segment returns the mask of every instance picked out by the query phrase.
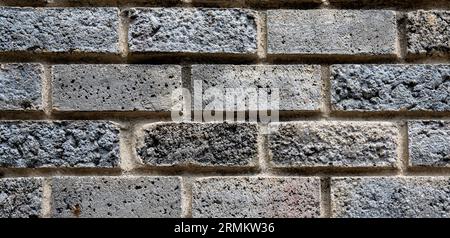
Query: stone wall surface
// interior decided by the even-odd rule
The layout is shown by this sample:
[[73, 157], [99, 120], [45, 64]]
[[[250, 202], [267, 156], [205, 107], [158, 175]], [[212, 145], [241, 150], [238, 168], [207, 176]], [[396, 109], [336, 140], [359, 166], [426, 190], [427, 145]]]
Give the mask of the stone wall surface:
[[151, 0], [0, 0], [0, 217], [82, 218], [101, 217], [159, 218], [252, 217], [312, 218], [325, 217], [450, 217], [450, 0]]

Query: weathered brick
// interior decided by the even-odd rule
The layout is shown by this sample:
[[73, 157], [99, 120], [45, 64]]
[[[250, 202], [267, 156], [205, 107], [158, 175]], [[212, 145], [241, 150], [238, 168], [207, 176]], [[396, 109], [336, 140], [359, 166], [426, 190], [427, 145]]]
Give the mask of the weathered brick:
[[192, 213], [193, 217], [226, 217], [224, 218], [236, 217], [240, 218], [247, 217], [320, 217], [320, 180], [317, 178], [274, 178], [252, 177], [217, 177], [215, 178], [205, 178], [199, 179], [194, 183], [193, 190], [193, 207]]
[[329, 55], [344, 55], [381, 56], [393, 56], [397, 55], [397, 40], [396, 19], [395, 12], [382, 10], [272, 10], [267, 11], [268, 51], [269, 54], [276, 54]]
[[52, 204], [53, 208], [52, 217], [76, 217], [87, 218], [92, 217], [96, 218], [121, 217], [135, 217], [140, 218], [147, 217], [164, 218], [181, 216], [181, 191], [180, 178], [176, 177], [56, 177], [52, 183]]
[[62, 167], [92, 168], [96, 168], [100, 167], [105, 168], [117, 167], [119, 162], [119, 128], [112, 123], [108, 122], [70, 121], [54, 121], [50, 122], [44, 121], [0, 121], [0, 167], [19, 168]]
[[129, 36], [129, 48], [130, 52], [171, 52], [194, 53], [234, 53], [238, 54], [243, 53], [247, 54], [256, 53], [257, 43], [257, 39], [256, 12], [250, 10], [236, 9], [209, 9], [201, 8], [197, 9], [181, 8], [138, 8], [128, 10], [130, 19]]
[[52, 67], [53, 89], [53, 109], [60, 111], [170, 111], [172, 106], [172, 94], [175, 89], [181, 88], [181, 66], [156, 65], [57, 65]]
[[[209, 103], [203, 103], [203, 108], [225, 108], [226, 103], [233, 102], [234, 108], [240, 111], [251, 110], [268, 110], [266, 109], [279, 110], [293, 110], [318, 111], [320, 107], [321, 91], [322, 84], [321, 77], [320, 66], [310, 65], [210, 65], [193, 65], [191, 80], [197, 80], [202, 82], [203, 98], [203, 102], [211, 102]], [[217, 97], [217, 94], [212, 95], [204, 92], [212, 88], [219, 89], [224, 96], [230, 89], [237, 90], [243, 90], [238, 95], [252, 99], [257, 97], [254, 93], [245, 90], [252, 89], [256, 90], [264, 89], [270, 98], [272, 90], [278, 90], [280, 99], [278, 106], [270, 104], [273, 101], [266, 101], [266, 103], [256, 101], [258, 108], [255, 108], [245, 103], [237, 105], [235, 100], [233, 100], [234, 96], [228, 97]], [[200, 101], [197, 105], [202, 105]]]
[[43, 179], [39, 178], [2, 178], [0, 181], [0, 218], [17, 218], [40, 217], [42, 213], [43, 185]]
[[386, 218], [431, 217], [450, 217], [450, 179], [446, 177], [369, 177], [361, 178], [338, 178], [332, 179], [331, 189], [333, 217], [345, 217]]
[[332, 98], [332, 109], [336, 111], [397, 111], [401, 110], [416, 111], [450, 111], [450, 105], [449, 89], [450, 85], [450, 65], [333, 65], [331, 68], [332, 74], [331, 78]]
[[322, 167], [326, 166], [345, 167], [395, 167], [397, 164], [397, 143], [399, 135], [399, 131], [395, 124], [387, 122], [346, 122], [342, 121], [330, 122], [308, 122], [297, 122], [275, 123], [270, 124], [269, 145], [271, 161], [276, 167]]
[[243, 5], [245, 4], [253, 6], [273, 7], [278, 6], [291, 5], [303, 3], [313, 3], [317, 4], [322, 2], [322, 0], [193, 0], [193, 3], [208, 4], [219, 4], [227, 6], [232, 4], [237, 5]]
[[432, 11], [425, 11], [422, 10], [408, 13], [407, 30], [408, 53], [413, 54], [423, 54], [446, 55], [450, 53], [450, 11], [440, 11], [436, 10]]
[[425, 166], [450, 167], [450, 122], [444, 121], [408, 121], [409, 134], [409, 150], [410, 158], [409, 162], [411, 166]]
[[71, 3], [88, 4], [89, 6], [94, 5], [107, 5], [128, 4], [136, 3], [155, 4], [159, 4], [180, 3], [184, 0], [39, 0], [42, 1], [47, 1], [47, 3]]
[[0, 52], [64, 52], [68, 53], [77, 52], [106, 53], [118, 53], [118, 27], [119, 21], [117, 8], [20, 8], [0, 7], [0, 34], [2, 37], [0, 40]]
[[145, 126], [142, 130], [138, 132], [138, 138], [136, 150], [137, 154], [144, 164], [155, 166], [185, 166], [189, 165], [204, 166], [233, 166], [252, 167], [256, 165], [257, 161], [257, 138], [258, 128], [256, 123], [156, 123]]
[[41, 92], [43, 76], [43, 69], [42, 65], [36, 64], [0, 64], [0, 110], [43, 110]]

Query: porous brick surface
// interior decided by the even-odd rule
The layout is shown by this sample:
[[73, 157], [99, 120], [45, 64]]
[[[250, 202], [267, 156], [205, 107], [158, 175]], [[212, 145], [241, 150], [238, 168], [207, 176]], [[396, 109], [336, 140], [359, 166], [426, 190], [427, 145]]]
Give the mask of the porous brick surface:
[[0, 167], [17, 168], [58, 167], [105, 168], [112, 168], [118, 166], [120, 157], [119, 150], [119, 129], [115, 124], [108, 122], [80, 121], [54, 121], [50, 122], [40, 121], [0, 121]]
[[332, 109], [336, 111], [368, 111], [372, 112], [381, 111], [424, 111], [437, 112], [448, 111], [450, 108], [450, 100], [448, 92], [450, 84], [450, 65], [428, 65], [424, 64], [420, 65], [353, 65], [333, 65], [331, 68], [331, 97]]
[[450, 195], [449, 178], [415, 177], [400, 178], [378, 177], [373, 178], [337, 178], [332, 180], [331, 192], [332, 204], [332, 214], [334, 217], [397, 218], [438, 218], [436, 217], [444, 218], [450, 216], [450, 205], [448, 201]]
[[175, 177], [127, 177], [123, 178], [107, 177], [56, 177], [52, 183], [52, 200], [53, 206], [52, 217], [101, 217], [105, 218], [120, 217], [133, 217], [137, 218], [152, 217], [168, 218], [173, 217], [180, 217], [181, 213], [181, 190], [180, 179]]
[[131, 52], [172, 52], [195, 53], [224, 53], [247, 54], [256, 53], [257, 43], [257, 16], [255, 12], [249, 10], [239, 9], [197, 9], [175, 8], [161, 8], [139, 9], [129, 9], [130, 26], [128, 38], [129, 38], [128, 44]]
[[158, 123], [145, 126], [138, 134], [139, 136], [136, 147], [137, 154], [144, 164], [156, 166], [194, 165], [201, 166], [252, 167], [256, 165], [258, 152], [257, 143], [258, 126], [254, 123]]
[[176, 97], [173, 97], [173, 92], [181, 87], [181, 66], [159, 65], [57, 65], [52, 67], [53, 93], [53, 109], [59, 111], [153, 111], [157, 112], [162, 111], [170, 111], [173, 105], [179, 102]]
[[0, 33], [3, 37], [0, 41], [0, 52], [48, 52], [53, 53], [64, 52], [68, 53], [73, 52], [98, 53], [119, 53], [118, 38], [119, 17], [117, 8], [20, 8], [0, 7]]
[[397, 36], [395, 12], [382, 10], [369, 10], [365, 11], [353, 10], [270, 10], [267, 14], [267, 26], [268, 54], [275, 54], [333, 55], [365, 55], [370, 56], [389, 55], [393, 56], [397, 54]]
[[268, 136], [268, 145], [271, 155], [271, 162], [278, 167], [289, 167], [293, 166], [306, 167], [392, 167], [397, 166], [398, 156], [397, 150], [399, 138], [399, 132], [398, 128], [395, 124], [387, 122], [341, 122], [314, 122], [274, 123], [270, 125], [272, 132]]
[[22, 218], [41, 217], [42, 215], [43, 185], [43, 179], [37, 178], [0, 178], [0, 218]]
[[242, 218], [249, 217], [253, 218], [264, 217], [316, 217], [320, 216], [320, 180], [316, 178], [268, 178], [246, 177], [237, 177], [233, 178], [210, 178], [200, 179], [195, 182], [193, 190], [193, 217], [211, 217]]
[[0, 64], [0, 110], [43, 110], [42, 99], [42, 93], [41, 93], [43, 77], [43, 69], [42, 65], [36, 64]]
[[0, 217], [114, 218], [119, 217], [147, 218], [264, 217], [312, 218], [321, 217], [448, 217], [450, 196], [450, 0], [112, 0], [0, 0]]

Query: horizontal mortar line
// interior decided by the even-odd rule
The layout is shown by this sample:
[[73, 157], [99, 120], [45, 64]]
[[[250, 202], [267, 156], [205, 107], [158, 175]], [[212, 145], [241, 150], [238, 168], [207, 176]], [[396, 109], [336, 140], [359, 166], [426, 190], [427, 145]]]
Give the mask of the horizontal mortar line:
[[399, 172], [399, 168], [379, 167], [302, 167], [296, 167], [294, 166], [290, 168], [275, 168], [273, 167], [269, 169], [269, 175], [276, 176], [314, 176], [325, 177], [348, 176], [398, 176]]
[[445, 57], [435, 58], [414, 58], [400, 59], [402, 58], [394, 59], [378, 59], [375, 57], [368, 57], [363, 59], [359, 59], [356, 57], [340, 58], [333, 55], [321, 56], [317, 57], [313, 55], [305, 57], [304, 55], [294, 56], [285, 55], [278, 57], [275, 59], [271, 59], [270, 53], [266, 62], [268, 64], [279, 64], [283, 65], [298, 64], [324, 64], [328, 65], [341, 64], [390, 64], [397, 65], [428, 64], [450, 64], [450, 58]]
[[301, 10], [318, 9], [323, 8], [321, 3], [300, 3], [294, 4], [290, 3], [289, 5], [283, 4], [273, 4], [277, 2], [259, 4], [226, 2], [222, 3], [204, 3], [198, 2], [194, 3], [180, 2], [172, 2], [158, 3], [131, 1], [112, 1], [84, 2], [63, 2], [65, 1], [50, 3], [42, 3], [36, 2], [32, 3], [31, 1], [25, 2], [19, 2], [11, 0], [9, 1], [0, 2], [0, 7], [4, 6], [7, 7], [42, 7], [44, 8], [61, 7], [125, 7], [129, 8], [150, 7], [156, 8], [161, 7], [171, 8], [175, 7], [190, 8], [214, 8], [221, 9], [236, 8], [256, 10], [285, 9], [303, 9]]
[[314, 65], [328, 65], [351, 64], [355, 64], [368, 65], [372, 64], [383, 65], [429, 65], [450, 64], [450, 59], [419, 59], [411, 61], [403, 61], [399, 60], [397, 61], [371, 60], [367, 61], [349, 60], [341, 61], [343, 60], [335, 60], [331, 55], [330, 60], [295, 60], [265, 61], [259, 62], [258, 60], [254, 59], [249, 60], [245, 58], [241, 58], [238, 60], [225, 60], [222, 58], [204, 59], [203, 61], [189, 61], [176, 59], [172, 60], [168, 59], [162, 60], [133, 60], [127, 59], [125, 63], [122, 58], [107, 60], [98, 60], [94, 58], [79, 60], [62, 60], [26, 59], [19, 59], [15, 60], [10, 58], [5, 58], [6, 60], [1, 59], [5, 57], [0, 56], [0, 64], [28, 63], [54, 65], [80, 65], [84, 64], [101, 65], [117, 65], [121, 64], [130, 65], [268, 65], [266, 66], [275, 65], [297, 65], [301, 64]]
[[145, 176], [154, 177], [159, 176], [205, 178], [206, 177], [319, 177], [323, 178], [332, 177], [411, 177], [415, 176], [419, 177], [434, 176], [450, 176], [450, 168], [423, 168], [419, 170], [412, 168], [408, 168], [404, 175], [399, 175], [398, 169], [380, 168], [368, 169], [356, 168], [344, 168], [346, 169], [332, 168], [286, 169], [270, 169], [268, 173], [263, 174], [258, 170], [235, 169], [234, 172], [231, 168], [227, 171], [210, 168], [208, 170], [202, 169], [197, 170], [193, 169], [185, 170], [176, 169], [171, 171], [170, 169], [156, 169], [152, 170], [148, 169], [140, 169], [125, 172], [119, 169], [98, 169], [52, 168], [42, 168], [34, 169], [30, 168], [16, 169], [0, 168], [0, 178], [31, 177], [103, 177], [107, 176], [116, 177], [124, 177]]
[[69, 176], [90, 176], [94, 175], [103, 176], [117, 176], [122, 174], [121, 170], [117, 168], [65, 168], [59, 167], [61, 168], [56, 167], [52, 168], [8, 168], [0, 167], [0, 178], [19, 177], [46, 177]]
[[146, 112], [113, 112], [113, 113], [94, 111], [96, 112], [81, 112], [59, 113], [54, 113], [53, 111], [50, 117], [43, 112], [28, 112], [0, 111], [0, 120], [54, 120], [115, 120], [122, 121], [127, 120], [129, 121], [146, 120], [171, 121], [170, 113]]
[[450, 167], [431, 167], [433, 166], [427, 167], [417, 167], [411, 166], [405, 169], [404, 176], [450, 176]]
[[[145, 123], [168, 122], [178, 122], [172, 120], [170, 116], [148, 113], [150, 114], [129, 114], [131, 113], [104, 114], [96, 112], [76, 115], [75, 114], [63, 115], [53, 115], [49, 117], [42, 113], [36, 114], [32, 113], [8, 112], [0, 112], [0, 121], [58, 121], [62, 120], [73, 121], [109, 121]], [[435, 115], [431, 114], [415, 115], [383, 114], [372, 114], [370, 113], [365, 115], [349, 113], [345, 115], [338, 115], [324, 116], [321, 114], [290, 114], [284, 115], [280, 114], [279, 121], [285, 123], [306, 121], [310, 122], [315, 121], [321, 122], [326, 121], [371, 121], [375, 122], [377, 121], [396, 122], [418, 120], [450, 120], [450, 116], [448, 113]], [[251, 121], [247, 120], [231, 120], [233, 121], [223, 120], [229, 122], [248, 122], [262, 124], [267, 124], [260, 121]], [[210, 121], [202, 121], [188, 120], [183, 122], [207, 123]]]
[[346, 119], [353, 120], [351, 119], [360, 120], [362, 119], [365, 120], [421, 120], [427, 119], [434, 120], [432, 119], [441, 120], [450, 120], [450, 111], [444, 112], [419, 111], [415, 112], [411, 111], [401, 111], [367, 112], [357, 112], [331, 111], [330, 120], [339, 120]]
[[129, 8], [150, 7], [164, 7], [169, 8], [173, 7], [194, 8], [216, 8], [220, 9], [235, 8], [239, 8], [255, 10], [314, 10], [319, 9], [342, 10], [388, 10], [401, 11], [430, 10], [446, 10], [450, 9], [450, 6], [444, 2], [430, 6], [429, 4], [416, 4], [412, 7], [404, 7], [392, 4], [372, 5], [362, 5], [340, 4], [332, 3], [326, 6], [319, 3], [297, 3], [295, 4], [291, 3], [287, 5], [282, 4], [274, 5], [273, 2], [265, 5], [251, 4], [209, 3], [171, 3], [163, 4], [131, 2], [120, 2], [118, 3], [114, 1], [94, 3], [96, 2], [83, 3], [78, 2], [40, 3], [36, 2], [32, 3], [31, 2], [19, 3], [15, 1], [0, 2], [0, 7], [41, 7], [45, 8], [60, 7], [74, 8], [75, 7], [125, 7]]
[[126, 172], [127, 175], [146, 175], [150, 174], [154, 175], [191, 176], [207, 175], [210, 176], [214, 175], [219, 176], [234, 176], [238, 175], [249, 176], [254, 176], [260, 174], [260, 169], [257, 167], [226, 167], [216, 166], [218, 167], [210, 166], [175, 166], [171, 167], [159, 166], [161, 167], [153, 166], [142, 166]]

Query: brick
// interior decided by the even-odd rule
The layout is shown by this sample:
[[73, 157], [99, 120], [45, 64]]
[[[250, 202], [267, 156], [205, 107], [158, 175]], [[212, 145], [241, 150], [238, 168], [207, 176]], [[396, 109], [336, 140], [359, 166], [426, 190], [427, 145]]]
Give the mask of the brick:
[[446, 177], [372, 177], [361, 178], [337, 178], [333, 179], [331, 184], [332, 208], [333, 217], [372, 218], [422, 218], [429, 217], [442, 218], [450, 216], [450, 179]]
[[53, 109], [59, 111], [148, 111], [167, 112], [171, 110], [172, 104], [177, 102], [172, 102], [172, 94], [175, 89], [181, 88], [181, 66], [159, 65], [57, 65], [52, 67], [53, 91]]
[[252, 177], [217, 177], [215, 178], [203, 178], [196, 181], [193, 186], [193, 190], [192, 213], [193, 217], [245, 218], [246, 217], [256, 218], [265, 217], [294, 217], [298, 218], [309, 217], [320, 217], [320, 180], [317, 178], [274, 178]]
[[321, 55], [346, 55], [369, 56], [397, 56], [397, 40], [396, 19], [395, 12], [382, 10], [366, 10], [362, 11], [356, 10], [269, 10], [267, 13], [268, 54], [282, 54]]
[[43, 76], [43, 69], [42, 65], [36, 64], [0, 64], [0, 110], [10, 110], [14, 111], [19, 110], [37, 110], [41, 111], [43, 109], [41, 92]]
[[408, 13], [407, 18], [407, 31], [408, 53], [421, 55], [425, 54], [436, 55], [448, 55], [450, 52], [450, 11], [440, 11], [436, 10], [432, 11], [425, 11], [422, 10]]
[[399, 131], [395, 124], [387, 122], [346, 122], [342, 121], [328, 122], [304, 122], [271, 123], [269, 126], [271, 132], [269, 135], [268, 141], [272, 164], [277, 167], [376, 167], [395, 167], [397, 164], [397, 143], [399, 139]]
[[56, 177], [52, 183], [52, 217], [64, 217], [68, 218], [72, 217], [89, 218], [114, 218], [118, 217], [131, 218], [160, 218], [181, 217], [181, 191], [180, 178], [176, 177]]
[[257, 43], [256, 11], [237, 9], [173, 8], [138, 8], [127, 10], [130, 18], [129, 37], [129, 49], [131, 53], [148, 52], [213, 53], [246, 54], [251, 54], [256, 53]]
[[42, 211], [43, 187], [43, 179], [39, 178], [0, 178], [0, 218], [20, 218], [41, 217]]
[[0, 52], [39, 52], [62, 53], [82, 52], [87, 53], [119, 53], [118, 44], [118, 27], [119, 21], [117, 8], [20, 8], [0, 7], [0, 33], [3, 37], [0, 40]]
[[[39, 0], [42, 1], [46, 1], [47, 3], [60, 4], [72, 4], [76, 5], [77, 4], [81, 4], [89, 6], [105, 6], [103, 5], [109, 6], [129, 4], [139, 4], [152, 5], [159, 4], [165, 6], [170, 6], [170, 4], [177, 4], [182, 3], [183, 0]], [[18, 0], [14, 0], [12, 1], [16, 1]]]
[[[258, 104], [258, 108], [251, 107], [249, 104], [237, 105], [233, 103], [235, 109], [242, 111], [253, 109], [265, 110], [270, 109], [274, 110], [301, 111], [317, 111], [320, 109], [321, 89], [322, 85], [321, 78], [320, 66], [312, 65], [194, 65], [192, 68], [192, 74], [191, 79], [201, 81], [203, 88], [203, 102], [212, 102], [203, 104], [203, 108], [209, 107], [220, 108], [225, 108], [226, 103], [233, 102], [232, 98], [226, 97], [216, 97], [216, 94], [212, 95], [204, 92], [211, 88], [220, 89], [225, 96], [227, 90], [232, 89], [240, 89], [244, 90], [251, 89], [257, 90], [264, 89], [269, 93], [273, 90], [279, 90], [280, 101], [278, 106], [260, 102]], [[254, 99], [254, 93], [247, 92], [238, 95]]]
[[436, 111], [438, 112], [450, 110], [450, 99], [448, 89], [450, 86], [450, 65], [333, 65], [331, 68], [332, 110], [337, 111]]
[[450, 122], [444, 121], [409, 121], [408, 126], [409, 144], [410, 166], [425, 166], [446, 167], [450, 167]]
[[82, 168], [108, 168], [117, 167], [119, 162], [119, 129], [114, 123], [97, 121], [95, 122], [83, 121], [0, 121], [0, 167], [17, 168], [69, 167]]
[[144, 164], [155, 166], [189, 166], [187, 165], [202, 166], [245, 167], [254, 167], [257, 162], [257, 138], [258, 128], [256, 123], [154, 123], [146, 126], [137, 133], [138, 138], [136, 150], [138, 156]]
[[215, 7], [218, 3], [222, 6], [230, 6], [228, 5], [235, 6], [241, 6], [245, 4], [253, 6], [266, 7], [272, 7], [289, 5], [290, 6], [297, 4], [310, 4], [312, 3], [317, 4], [322, 2], [322, 0], [193, 0], [193, 3], [206, 4], [216, 4]]

